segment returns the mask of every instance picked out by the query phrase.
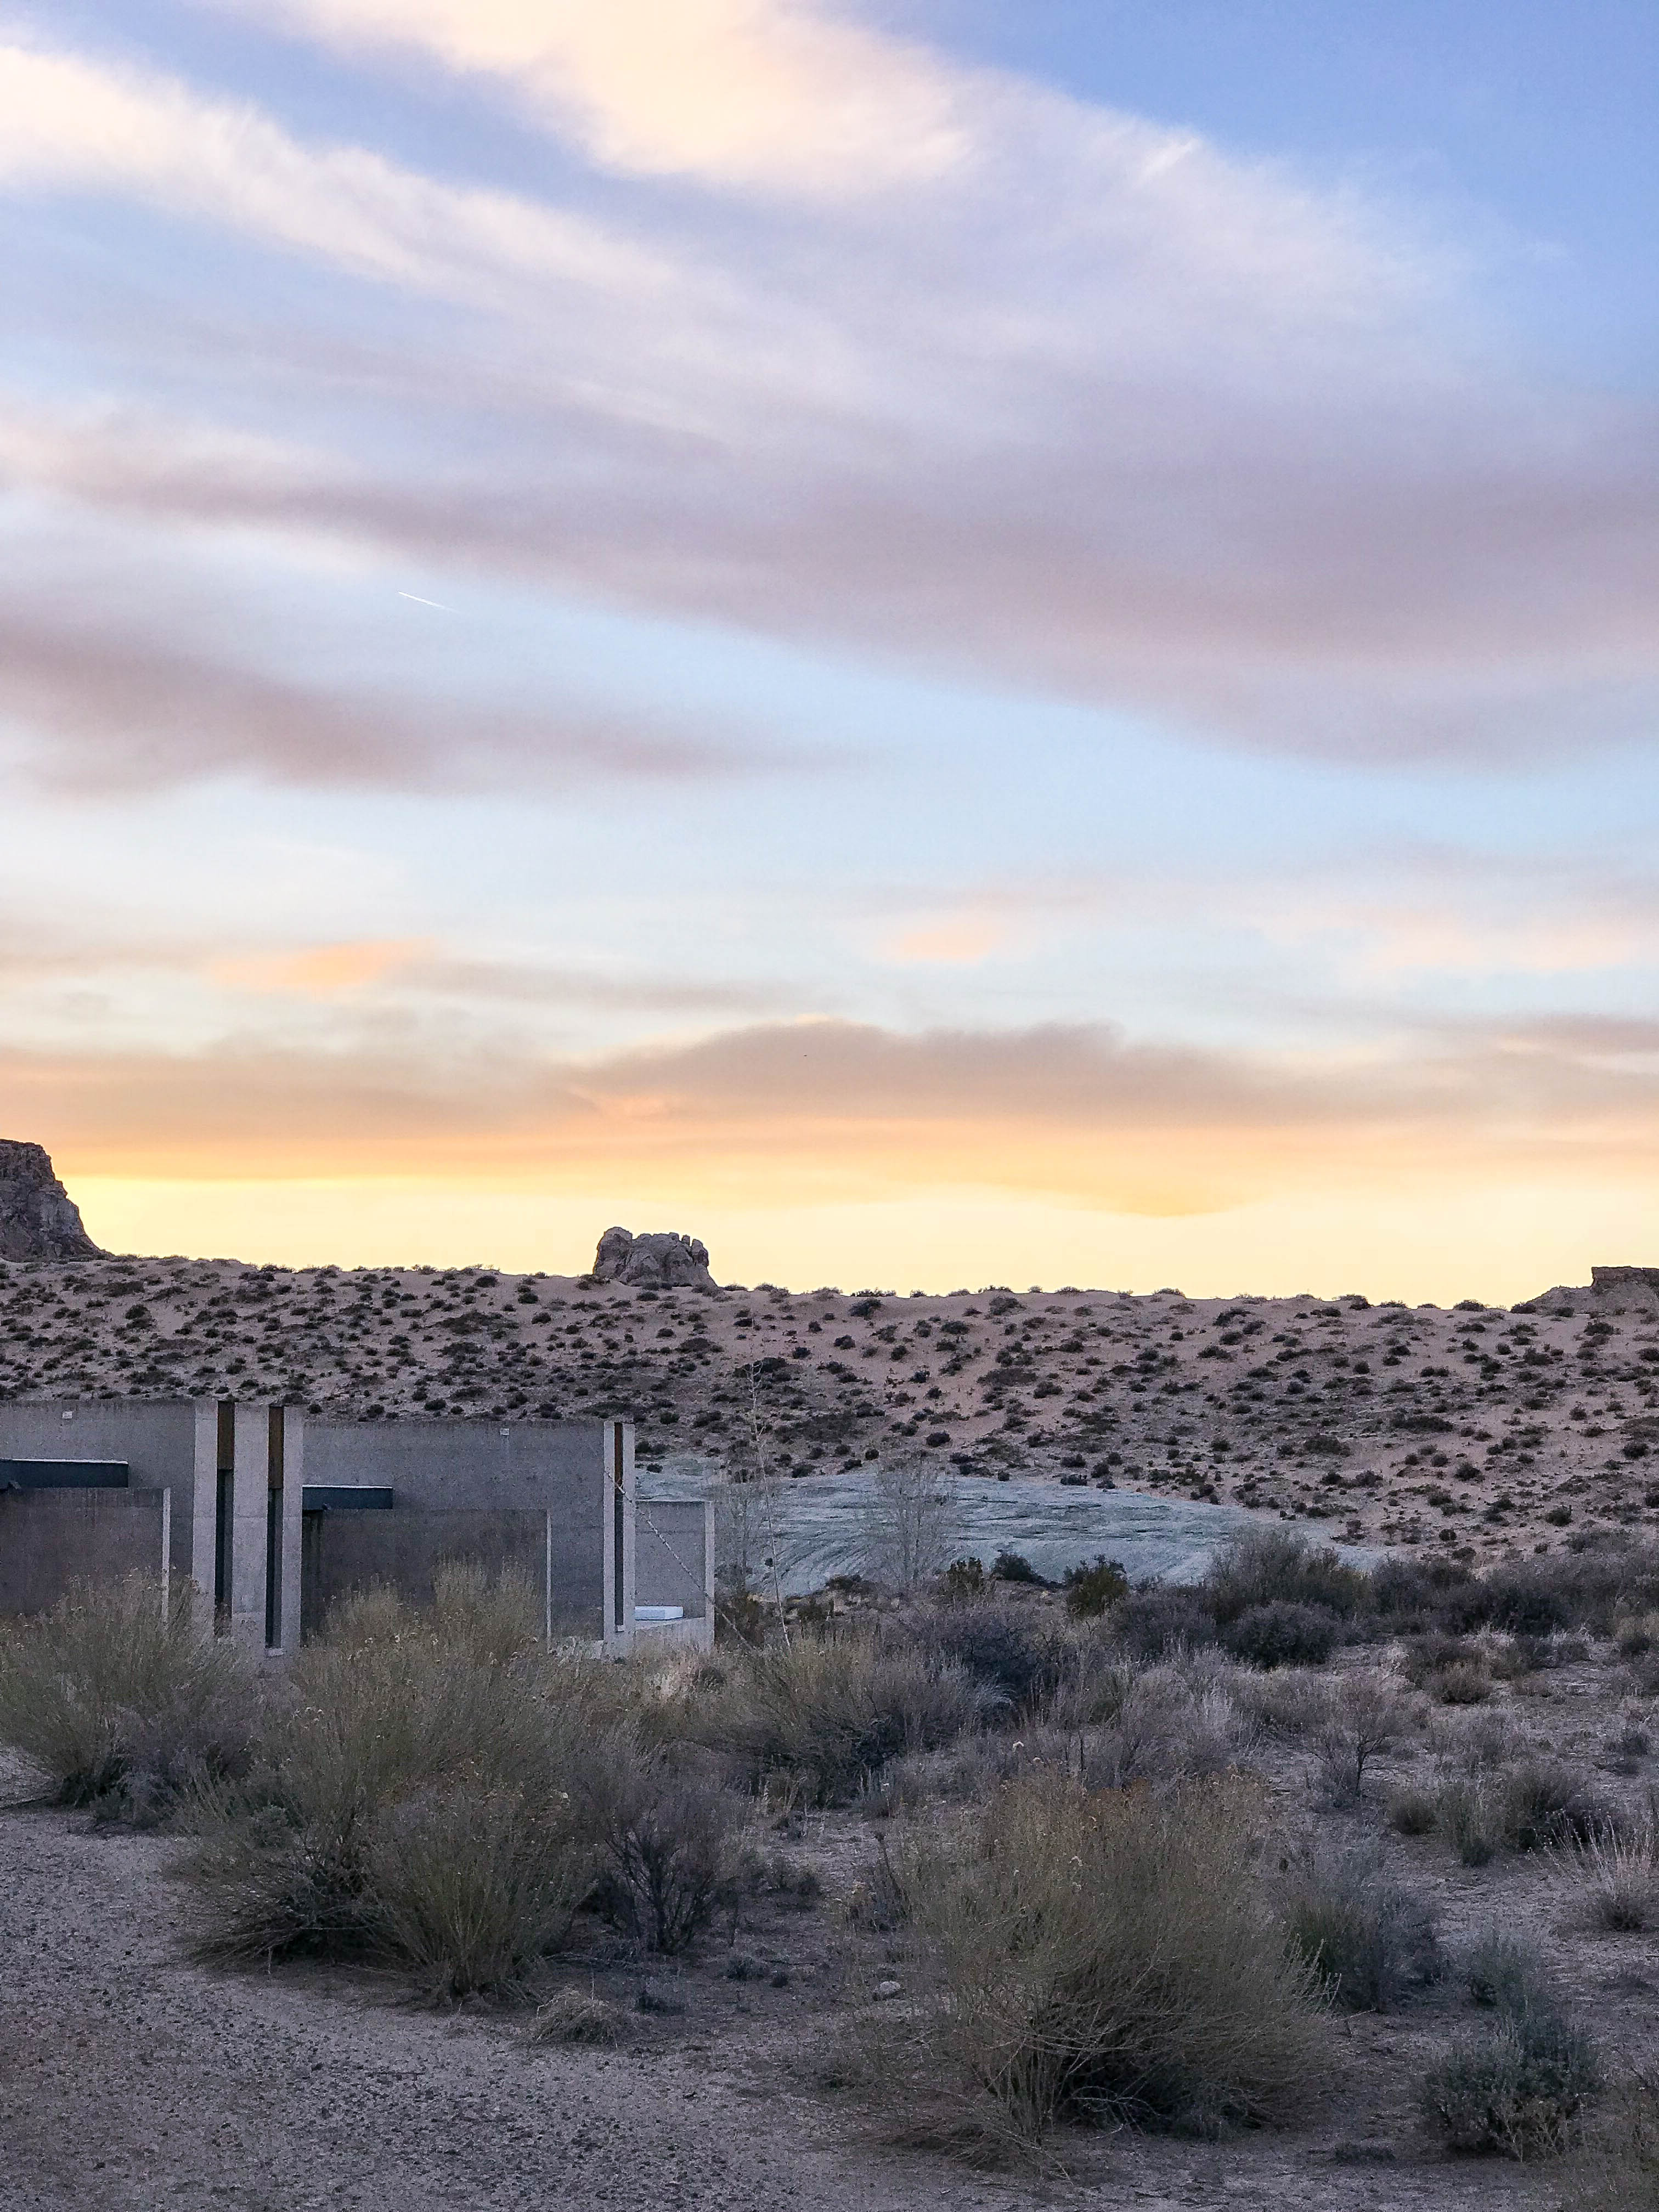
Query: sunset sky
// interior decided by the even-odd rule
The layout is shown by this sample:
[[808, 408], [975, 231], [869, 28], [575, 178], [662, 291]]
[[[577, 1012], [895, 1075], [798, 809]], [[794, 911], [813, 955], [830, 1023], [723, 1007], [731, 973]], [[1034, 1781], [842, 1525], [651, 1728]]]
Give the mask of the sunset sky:
[[1608, 1261], [1659, 1261], [1659, 10], [1640, 0], [0, 0], [0, 1133], [46, 1144], [100, 1243], [143, 1251], [577, 1269], [608, 1223], [700, 1233], [723, 1279], [941, 1289], [997, 1282], [1516, 1298]]

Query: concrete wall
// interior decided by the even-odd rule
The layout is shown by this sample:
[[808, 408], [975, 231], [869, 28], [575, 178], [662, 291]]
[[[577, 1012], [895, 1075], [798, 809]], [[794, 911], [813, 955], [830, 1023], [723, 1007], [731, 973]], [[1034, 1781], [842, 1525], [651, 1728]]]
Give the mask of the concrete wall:
[[125, 1461], [129, 1466], [131, 1491], [153, 1492], [171, 1489], [174, 1508], [173, 1557], [175, 1568], [186, 1574], [194, 1573], [191, 1507], [195, 1479], [196, 1407], [188, 1401], [160, 1401], [24, 1399], [0, 1402], [0, 1457]]
[[0, 1495], [0, 1614], [32, 1614], [50, 1609], [80, 1581], [103, 1584], [136, 1573], [155, 1577], [159, 1607], [173, 1533], [170, 1492], [152, 1489], [143, 1491], [62, 1491], [15, 1492]]
[[636, 1500], [636, 1555], [635, 1594], [637, 1605], [681, 1605], [688, 1619], [712, 1618], [711, 1505], [706, 1501], [665, 1501], [642, 1497]]
[[[325, 1513], [321, 1543], [358, 1567], [375, 1556], [399, 1559], [397, 1523], [410, 1525], [406, 1586], [402, 1566], [374, 1571], [412, 1596], [429, 1595], [431, 1562], [462, 1551], [460, 1516], [469, 1516], [468, 1541], [485, 1542], [488, 1516], [496, 1516], [504, 1529], [516, 1515], [534, 1514], [538, 1530], [550, 1514], [553, 1534], [550, 1584], [556, 1621], [592, 1625], [557, 1631], [602, 1638], [609, 1648], [626, 1647], [632, 1635], [635, 1570], [632, 1425], [605, 1421], [499, 1423], [449, 1419], [347, 1424], [308, 1419], [303, 1432], [304, 1480], [311, 1486], [389, 1486], [395, 1500], [391, 1512]], [[545, 1562], [538, 1559], [535, 1581], [544, 1587]], [[318, 1588], [334, 1588], [331, 1567]], [[349, 1534], [336, 1533], [347, 1521], [358, 1524]]]
[[305, 1534], [305, 1633], [315, 1633], [339, 1599], [378, 1583], [389, 1584], [415, 1604], [431, 1602], [437, 1569], [450, 1561], [478, 1565], [493, 1576], [510, 1575], [527, 1583], [554, 1638], [574, 1636], [597, 1642], [603, 1632], [599, 1589], [592, 1575], [574, 1581], [561, 1574], [557, 1546], [549, 1547], [550, 1516], [532, 1510], [329, 1510], [309, 1516]]

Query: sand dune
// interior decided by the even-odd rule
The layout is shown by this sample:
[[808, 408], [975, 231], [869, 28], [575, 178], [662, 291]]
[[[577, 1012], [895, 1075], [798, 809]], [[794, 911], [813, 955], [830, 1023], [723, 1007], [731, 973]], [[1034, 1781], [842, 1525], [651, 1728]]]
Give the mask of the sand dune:
[[106, 1259], [0, 1267], [0, 1389], [9, 1395], [211, 1394], [280, 1398], [367, 1419], [458, 1413], [507, 1419], [623, 1411], [637, 1419], [641, 1466], [775, 1474], [807, 1482], [897, 1451], [921, 1454], [972, 1482], [1012, 1475], [1282, 1512], [1345, 1543], [1433, 1547], [1459, 1559], [1549, 1548], [1594, 1528], [1659, 1521], [1659, 1476], [1648, 1463], [1659, 1432], [1659, 1320], [1573, 1292], [1521, 1310], [1371, 1306], [1360, 1298], [1191, 1300], [1173, 1293], [962, 1291], [945, 1297], [735, 1289], [652, 1292], [571, 1277], [421, 1269], [282, 1271], [220, 1261]]

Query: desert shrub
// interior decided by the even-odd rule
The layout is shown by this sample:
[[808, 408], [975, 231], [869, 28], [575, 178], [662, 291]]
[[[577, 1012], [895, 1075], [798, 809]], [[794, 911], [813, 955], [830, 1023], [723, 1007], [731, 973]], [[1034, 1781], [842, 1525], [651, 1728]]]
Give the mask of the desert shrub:
[[1433, 1979], [1439, 1968], [1438, 1948], [1431, 1910], [1410, 1891], [1383, 1880], [1374, 1854], [1358, 1850], [1324, 1850], [1307, 1855], [1285, 1881], [1281, 1897], [1280, 1913], [1294, 1948], [1317, 1974], [1332, 2002], [1345, 2010], [1386, 2012], [1396, 2009], [1410, 1993]]
[[1480, 2037], [1466, 2039], [1429, 2071], [1422, 2090], [1425, 2112], [1453, 2151], [1495, 2154], [1522, 2160], [1559, 2154], [1571, 2146], [1581, 2129], [1586, 2103], [1601, 2087], [1601, 2067], [1593, 2037], [1547, 2004], [1503, 2009], [1495, 2027]]
[[1470, 1570], [1457, 1561], [1389, 1559], [1379, 1563], [1370, 1577], [1370, 1601], [1379, 1619], [1394, 1634], [1404, 1633], [1413, 1626], [1431, 1620], [1476, 1580]]
[[939, 1594], [946, 1602], [982, 1598], [986, 1589], [987, 1577], [982, 1563], [975, 1557], [969, 1556], [954, 1560], [946, 1566], [939, 1579]]
[[1519, 1853], [1538, 1850], [1559, 1843], [1588, 1843], [1607, 1821], [1607, 1811], [1581, 1769], [1557, 1759], [1527, 1759], [1496, 1778], [1496, 1793], [1503, 1841]]
[[1659, 1612], [1623, 1612], [1617, 1616], [1613, 1624], [1613, 1640], [1621, 1656], [1632, 1659], [1644, 1656], [1659, 1645]]
[[732, 1876], [734, 1807], [714, 1778], [696, 1772], [686, 1761], [659, 1753], [639, 1758], [617, 1757], [588, 1784], [598, 1803], [601, 1868], [595, 1900], [605, 1915], [649, 1951], [671, 1956], [689, 1949], [708, 1926]]
[[1323, 1795], [1329, 1802], [1341, 1807], [1356, 1803], [1362, 1794], [1365, 1772], [1371, 1761], [1394, 1747], [1408, 1726], [1410, 1715], [1400, 1698], [1375, 1678], [1358, 1674], [1344, 1680], [1335, 1689], [1325, 1722], [1314, 1733], [1316, 1772]]
[[1487, 1702], [1492, 1694], [1493, 1684], [1490, 1674], [1478, 1659], [1457, 1659], [1425, 1679], [1424, 1687], [1441, 1704], [1455, 1706], [1466, 1706]]
[[561, 1944], [592, 1878], [590, 1840], [545, 1787], [481, 1786], [469, 1777], [458, 1777], [385, 1807], [365, 1840], [356, 1889], [370, 1948], [412, 1972], [433, 1994], [449, 1999], [512, 1984], [538, 1959]]
[[991, 1571], [992, 1578], [1006, 1583], [1036, 1587], [1047, 1587], [1045, 1580], [1022, 1553], [1005, 1548], [996, 1554]]
[[1471, 2001], [1478, 2007], [1508, 2013], [1533, 2009], [1547, 2009], [1554, 2002], [1553, 1988], [1541, 1956], [1534, 1944], [1492, 1927], [1478, 1936], [1469, 1948], [1464, 1964], [1464, 1976]]
[[1067, 1611], [1076, 1619], [1097, 1618], [1120, 1603], [1128, 1595], [1128, 1579], [1120, 1563], [1107, 1559], [1103, 1553], [1090, 1565], [1079, 1565], [1067, 1571], [1064, 1578]]
[[1285, 1666], [1317, 1665], [1328, 1657], [1340, 1630], [1336, 1616], [1326, 1606], [1276, 1600], [1251, 1607], [1233, 1617], [1222, 1628], [1221, 1639], [1226, 1650], [1245, 1663], [1266, 1669]]
[[1293, 1739], [1314, 1735], [1329, 1724], [1334, 1714], [1336, 1687], [1328, 1676], [1303, 1668], [1286, 1668], [1265, 1675], [1240, 1672], [1232, 1690], [1237, 1704], [1255, 1722], [1273, 1735]]
[[719, 1591], [715, 1609], [715, 1639], [718, 1647], [732, 1644], [742, 1648], [761, 1648], [765, 1643], [771, 1613], [760, 1595], [741, 1586], [728, 1586]]
[[1512, 1562], [1442, 1595], [1436, 1609], [1445, 1626], [1462, 1630], [1487, 1625], [1514, 1634], [1543, 1637], [1571, 1627], [1610, 1633], [1620, 1615], [1636, 1615], [1659, 1606], [1659, 1555], [1652, 1548], [1610, 1544], [1548, 1563]]
[[246, 1656], [231, 1640], [201, 1632], [192, 1624], [190, 1589], [176, 1591], [164, 1615], [160, 1589], [153, 1578], [135, 1577], [114, 1586], [78, 1586], [47, 1613], [8, 1624], [0, 1639], [0, 1738], [48, 1781], [59, 1803], [93, 1806], [107, 1816], [148, 1821], [162, 1817], [191, 1784], [237, 1773], [246, 1763], [255, 1717], [255, 1680]]
[[1194, 1587], [1155, 1587], [1132, 1593], [1116, 1607], [1110, 1620], [1113, 1632], [1131, 1656], [1144, 1660], [1159, 1659], [1178, 1648], [1199, 1649], [1217, 1640], [1217, 1623], [1203, 1591]]
[[1659, 2206], [1659, 2067], [1648, 2060], [1634, 2065], [1623, 2077], [1598, 2141], [1574, 2174], [1573, 2212], [1655, 2212]]
[[1491, 1774], [1514, 1763], [1522, 1752], [1522, 1741], [1511, 1718], [1500, 1712], [1482, 1711], [1437, 1731], [1437, 1747], [1450, 1767], [1473, 1774]]
[[1647, 1819], [1623, 1832], [1608, 1823], [1575, 1843], [1556, 1844], [1551, 1849], [1552, 1869], [1570, 1917], [1573, 1923], [1602, 1933], [1638, 1932], [1651, 1927], [1659, 1914], [1659, 1835], [1650, 1813]]
[[206, 1905], [202, 1950], [222, 1960], [265, 1960], [301, 1954], [377, 1957], [410, 1970], [436, 1994], [452, 1997], [513, 1982], [563, 1936], [597, 1870], [599, 1838], [592, 1806], [580, 1782], [611, 1757], [604, 1670], [520, 1648], [466, 1603], [455, 1616], [417, 1613], [381, 1595], [340, 1609], [334, 1630], [299, 1655], [285, 1693], [271, 1698], [246, 1781], [207, 1800], [192, 1875]]
[[1224, 1626], [1258, 1607], [1279, 1604], [1320, 1607], [1340, 1620], [1352, 1618], [1366, 1609], [1372, 1600], [1369, 1577], [1343, 1563], [1331, 1547], [1312, 1548], [1295, 1532], [1269, 1528], [1247, 1531], [1231, 1539], [1214, 1561], [1203, 1585], [1216, 1620]]
[[1400, 1672], [1412, 1687], [1422, 1688], [1450, 1665], [1479, 1658], [1478, 1649], [1464, 1637], [1437, 1631], [1407, 1637], [1402, 1644], [1399, 1657]]
[[1407, 1681], [1445, 1705], [1465, 1706], [1488, 1701], [1494, 1687], [1486, 1660], [1480, 1650], [1460, 1636], [1432, 1633], [1409, 1639], [1401, 1652], [1401, 1668]]
[[1485, 1620], [1492, 1626], [1512, 1634], [1547, 1636], [1571, 1624], [1575, 1610], [1570, 1594], [1561, 1587], [1559, 1570], [1543, 1571], [1522, 1565], [1496, 1569], [1484, 1578]]
[[744, 1656], [732, 1666], [721, 1686], [684, 1703], [679, 1724], [690, 1737], [735, 1759], [752, 1785], [775, 1773], [793, 1775], [815, 1802], [848, 1802], [869, 1776], [901, 1753], [938, 1747], [977, 1723], [986, 1700], [963, 1670], [914, 1649], [881, 1650], [866, 1636], [803, 1638]]
[[1188, 1784], [1165, 1800], [1140, 1792], [1091, 1793], [1063, 1775], [1036, 1771], [1000, 1790], [979, 1817], [963, 1820], [915, 1848], [902, 1875], [909, 1917], [933, 1993], [917, 2029], [888, 2053], [887, 2085], [905, 2100], [907, 2133], [975, 2146], [1035, 2140], [1056, 2118], [1201, 2129], [1278, 2118], [1296, 2101], [1322, 2048], [1313, 1975], [1276, 1929], [1255, 1871], [1255, 1799], [1237, 1784]]
[[1114, 1714], [1082, 1737], [1081, 1771], [1091, 1787], [1121, 1789], [1142, 1782], [1164, 1784], [1219, 1773], [1237, 1764], [1252, 1745], [1252, 1728], [1221, 1681], [1166, 1663], [1130, 1676]]
[[1427, 1835], [1434, 1832], [1437, 1819], [1437, 1801], [1434, 1792], [1418, 1784], [1404, 1784], [1389, 1795], [1387, 1808], [1388, 1823], [1397, 1833], [1409, 1838]]
[[907, 1626], [907, 1638], [936, 1665], [942, 1662], [959, 1668], [975, 1684], [1011, 1706], [1023, 1707], [1055, 1686], [1066, 1662], [1065, 1649], [1034, 1608], [1023, 1608], [988, 1598], [977, 1602], [968, 1601], [923, 1613]]

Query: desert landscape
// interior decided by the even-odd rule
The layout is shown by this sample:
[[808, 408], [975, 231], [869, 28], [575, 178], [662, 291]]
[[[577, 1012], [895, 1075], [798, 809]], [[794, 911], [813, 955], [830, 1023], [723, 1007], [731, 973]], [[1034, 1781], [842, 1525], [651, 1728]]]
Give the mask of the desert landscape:
[[[680, 1284], [602, 1242], [595, 1273], [274, 1267], [98, 1254], [46, 1164], [10, 1210], [0, 1291], [7, 1394], [280, 1396], [360, 1420], [637, 1413], [643, 1472], [805, 1503], [814, 1486], [925, 1501], [933, 1554], [895, 1583], [859, 1565], [789, 1595], [726, 1559], [714, 1656], [603, 1663], [545, 1649], [513, 1589], [461, 1579], [429, 1616], [369, 1592], [288, 1664], [157, 1620], [152, 1595], [88, 1590], [0, 1641], [0, 1725], [7, 1769], [0, 2141], [18, 2207], [328, 2204], [908, 2205], [1641, 2206], [1650, 2203], [1659, 1882], [1659, 1554], [1646, 1539], [1659, 1298], [1636, 1269], [1504, 1310], [987, 1288], [942, 1297], [716, 1285], [692, 1240], [661, 1238]], [[1062, 1572], [964, 1539], [976, 1502], [1018, 1492], [1028, 1528], [1062, 1528], [1077, 1493], [1220, 1508], [1184, 1582], [1131, 1581], [1084, 1548]], [[534, 1804], [586, 1808], [564, 1840], [560, 1909], [539, 1918], [502, 1872], [501, 1804]], [[1078, 1820], [1105, 1855], [1061, 1966], [1033, 1959], [1028, 1934]], [[999, 1905], [987, 1835], [1023, 1818], [1040, 1856]], [[369, 1845], [351, 1845], [313, 1778], [321, 1728]], [[1064, 1995], [1094, 1944], [1110, 1978], [1079, 2027]], [[1151, 2013], [1133, 1991], [1148, 1940], [1167, 1984]], [[518, 1747], [495, 1779], [483, 1714]], [[1115, 1924], [1112, 1897], [1139, 1895], [1151, 1921]], [[969, 1942], [952, 1917], [983, 1884]], [[380, 1893], [416, 1880], [419, 1911]]]
[[0, 29], [0, 2212], [1659, 2212], [1659, 689], [1655, 1], [1395, 0], [15, 0]]

